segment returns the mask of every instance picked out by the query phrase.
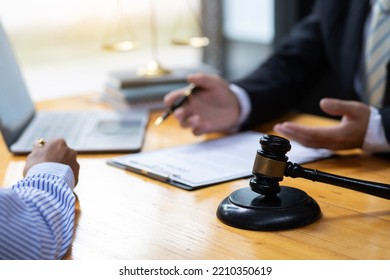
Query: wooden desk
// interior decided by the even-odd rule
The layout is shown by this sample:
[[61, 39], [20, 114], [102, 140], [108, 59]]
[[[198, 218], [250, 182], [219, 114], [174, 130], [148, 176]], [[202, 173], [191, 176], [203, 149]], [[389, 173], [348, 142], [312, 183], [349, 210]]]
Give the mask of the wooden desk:
[[[283, 184], [299, 188], [305, 191], [318, 202], [322, 210], [323, 217], [314, 224], [298, 229], [274, 232], [260, 232], [243, 230], [230, 227], [220, 222], [216, 216], [216, 210], [220, 202], [233, 191], [248, 185], [247, 180], [238, 180], [195, 191], [187, 191], [106, 165], [105, 161], [114, 155], [78, 155], [81, 167], [79, 183], [75, 190], [78, 198], [76, 228], [73, 244], [65, 259], [72, 259], [207, 259], [390, 259], [390, 201], [334, 186], [300, 179], [285, 178]], [[308, 164], [305, 166], [328, 172], [363, 179], [390, 183], [390, 160], [351, 151], [339, 158], [328, 159]], [[158, 128], [149, 125], [145, 141], [144, 150], [151, 150], [204, 140], [205, 136], [195, 137], [187, 130], [180, 129], [175, 120], [171, 118]], [[21, 177], [25, 157], [9, 155], [3, 142], [0, 142], [0, 184], [8, 186]], [[67, 98], [57, 102], [41, 102], [39, 108], [73, 108], [100, 107], [91, 96], [75, 98]], [[296, 121], [304, 123], [325, 124], [329, 121], [309, 116], [299, 116]], [[152, 122], [158, 115], [154, 113], [151, 117]], [[265, 132], [269, 127], [263, 126], [261, 131]]]

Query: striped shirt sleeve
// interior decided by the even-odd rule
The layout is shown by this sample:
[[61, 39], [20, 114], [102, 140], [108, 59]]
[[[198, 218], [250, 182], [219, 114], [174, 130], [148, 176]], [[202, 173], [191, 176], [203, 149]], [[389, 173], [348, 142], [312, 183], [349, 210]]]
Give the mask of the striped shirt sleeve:
[[0, 259], [59, 259], [65, 254], [71, 244], [74, 227], [75, 205], [75, 197], [73, 193], [74, 183], [74, 174], [69, 166], [57, 163], [42, 163], [32, 166], [24, 179], [18, 182], [10, 188], [6, 189], [0, 189]]

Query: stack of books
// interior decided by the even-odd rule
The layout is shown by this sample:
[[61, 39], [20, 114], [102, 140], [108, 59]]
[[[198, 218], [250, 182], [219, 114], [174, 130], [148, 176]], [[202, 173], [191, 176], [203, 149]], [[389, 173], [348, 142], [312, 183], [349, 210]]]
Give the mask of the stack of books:
[[107, 79], [104, 89], [101, 96], [101, 100], [115, 105], [122, 104], [134, 107], [145, 106], [151, 109], [163, 108], [163, 99], [166, 94], [173, 90], [179, 89], [188, 86], [187, 75], [199, 72], [208, 73], [217, 73], [216, 70], [208, 66], [202, 66], [200, 67], [174, 69], [170, 74], [153, 77], [141, 77], [136, 74], [136, 71], [124, 71], [110, 72]]

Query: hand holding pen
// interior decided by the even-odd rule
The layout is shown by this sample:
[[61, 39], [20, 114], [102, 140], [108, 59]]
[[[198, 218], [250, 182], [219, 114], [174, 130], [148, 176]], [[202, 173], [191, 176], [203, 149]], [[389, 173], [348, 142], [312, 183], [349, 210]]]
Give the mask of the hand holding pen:
[[194, 92], [196, 92], [197, 88], [192, 82], [184, 92], [184, 94], [180, 97], [176, 99], [172, 106], [167, 109], [160, 117], [158, 117], [154, 123], [155, 127], [159, 125], [172, 114], [175, 110], [183, 105]]
[[[192, 84], [196, 85], [191, 94], [190, 98], [183, 97], [183, 89], [172, 91], [165, 96], [164, 101], [166, 105], [175, 111], [174, 115], [181, 127], [192, 130], [194, 135], [201, 135], [206, 133], [230, 131], [237, 127], [241, 109], [237, 98], [230, 88], [229, 83], [219, 76], [199, 73], [188, 75], [187, 80], [191, 84], [189, 88], [193, 88]], [[188, 102], [179, 108], [173, 104], [181, 103], [180, 98], [184, 98]], [[172, 110], [166, 114], [168, 115], [172, 114]]]

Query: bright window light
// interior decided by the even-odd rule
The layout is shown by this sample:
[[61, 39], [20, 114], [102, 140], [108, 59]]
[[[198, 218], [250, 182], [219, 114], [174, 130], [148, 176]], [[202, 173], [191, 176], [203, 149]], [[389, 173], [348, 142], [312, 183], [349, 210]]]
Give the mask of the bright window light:
[[[108, 71], [127, 70], [135, 69], [147, 63], [151, 59], [149, 13], [151, 0], [146, 1], [132, 0], [41, 0], [37, 1], [23, 0], [0, 0], [0, 19], [11, 41], [23, 72], [27, 84], [34, 100], [38, 100], [76, 94], [99, 92], [103, 89]], [[170, 43], [170, 37], [175, 26], [177, 17], [191, 6], [197, 11], [199, 10], [199, 0], [155, 0], [156, 10], [156, 20], [158, 24], [158, 60], [167, 67], [185, 66], [198, 64], [201, 59], [201, 49], [195, 49], [190, 47], [174, 46]], [[133, 51], [121, 53], [103, 51], [102, 45], [106, 34], [117, 18], [124, 15], [137, 42], [137, 48]], [[122, 14], [118, 12], [117, 5], [118, 1], [123, 5]]]

